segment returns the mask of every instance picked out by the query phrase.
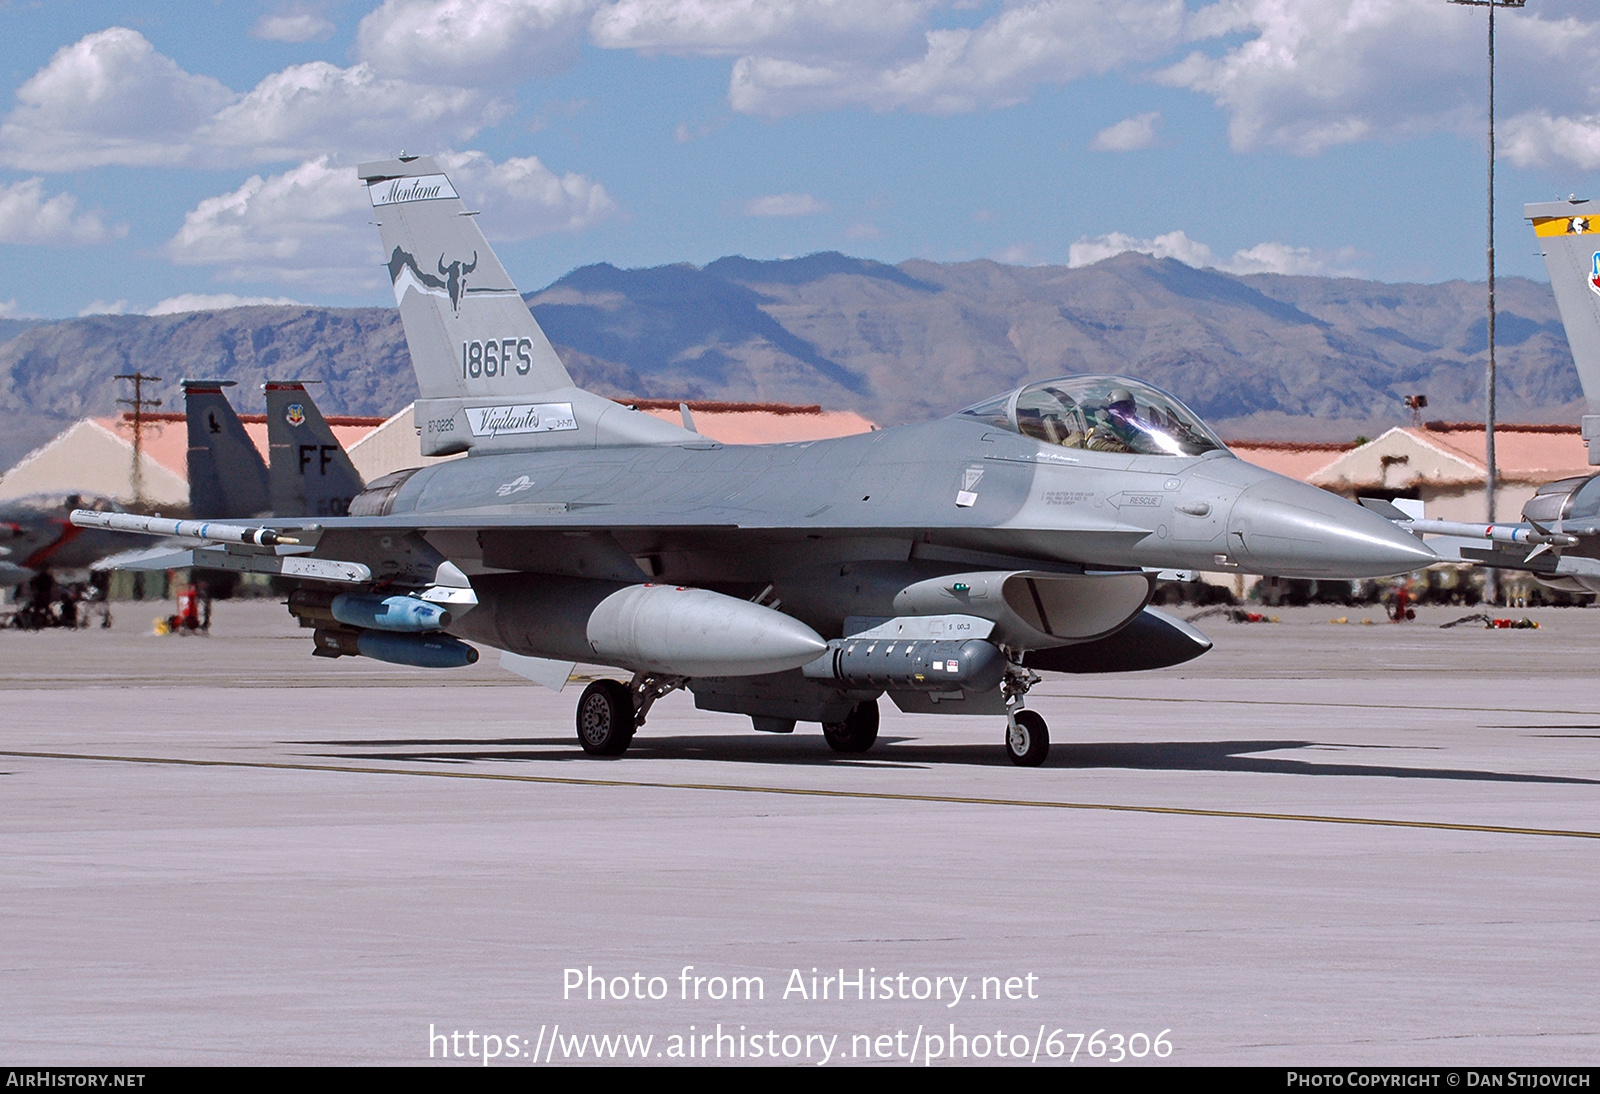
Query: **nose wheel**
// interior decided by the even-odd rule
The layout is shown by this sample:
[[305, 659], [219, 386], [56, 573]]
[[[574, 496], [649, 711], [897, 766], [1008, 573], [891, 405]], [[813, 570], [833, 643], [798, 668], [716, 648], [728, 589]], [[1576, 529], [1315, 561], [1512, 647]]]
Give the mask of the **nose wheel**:
[[1038, 713], [1027, 709], [1015, 711], [1008, 721], [1005, 737], [1007, 755], [1013, 763], [1019, 766], [1037, 766], [1043, 763], [1049, 752], [1049, 738], [1047, 723]]
[[1022, 706], [1027, 693], [1042, 678], [1014, 661], [1008, 664], [1006, 675], [1001, 684], [1001, 689], [1007, 705], [1007, 722], [1004, 739], [1007, 755], [1013, 764], [1026, 767], [1042, 765], [1049, 752], [1049, 739], [1047, 723], [1039, 714]]

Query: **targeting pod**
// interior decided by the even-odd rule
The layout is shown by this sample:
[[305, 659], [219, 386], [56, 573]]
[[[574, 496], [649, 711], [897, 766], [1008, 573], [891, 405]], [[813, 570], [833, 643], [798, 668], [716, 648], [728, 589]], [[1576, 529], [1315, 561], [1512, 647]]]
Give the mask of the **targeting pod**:
[[476, 648], [447, 635], [435, 634], [407, 634], [365, 630], [355, 632], [320, 629], [314, 632], [315, 654], [322, 657], [361, 656], [391, 663], [424, 668], [460, 668], [476, 663], [480, 655]]
[[847, 686], [879, 688], [894, 691], [907, 690], [987, 692], [998, 686], [1005, 675], [1007, 660], [995, 644], [978, 638], [964, 641], [914, 640], [859, 636], [830, 642], [830, 651], [802, 668], [806, 678], [836, 681]]

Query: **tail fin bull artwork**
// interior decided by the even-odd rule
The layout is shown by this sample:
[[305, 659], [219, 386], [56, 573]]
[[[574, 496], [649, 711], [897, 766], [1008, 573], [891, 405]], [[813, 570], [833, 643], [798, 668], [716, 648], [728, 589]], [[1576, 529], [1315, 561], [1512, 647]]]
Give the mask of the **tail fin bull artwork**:
[[[1343, 499], [1241, 461], [1177, 398], [1130, 377], [1072, 376], [1031, 383], [939, 420], [826, 440], [754, 446], [725, 445], [576, 387], [451, 182], [432, 158], [412, 157], [361, 164], [420, 389], [416, 413], [422, 453], [469, 455], [374, 479], [342, 518], [281, 520], [204, 535], [196, 552], [304, 582], [288, 606], [314, 634], [318, 656], [360, 655], [418, 665], [470, 664], [477, 646], [501, 650], [503, 666], [559, 689], [580, 660], [619, 672], [586, 687], [576, 706], [577, 743], [592, 756], [621, 755], [661, 695], [687, 688], [699, 709], [745, 714], [756, 730], [785, 733], [812, 722], [841, 754], [874, 747], [881, 698], [910, 713], [990, 715], [1003, 721], [1004, 751], [1017, 765], [1041, 764], [1049, 751], [1048, 726], [1026, 700], [1040, 673], [1154, 670], [1202, 655], [1211, 645], [1197, 630], [1148, 606], [1158, 571], [1207, 569], [1324, 578], [1387, 576], [1437, 561], [1415, 536]], [[148, 533], [149, 518], [82, 514], [84, 522]], [[399, 597], [444, 609], [402, 611]]]

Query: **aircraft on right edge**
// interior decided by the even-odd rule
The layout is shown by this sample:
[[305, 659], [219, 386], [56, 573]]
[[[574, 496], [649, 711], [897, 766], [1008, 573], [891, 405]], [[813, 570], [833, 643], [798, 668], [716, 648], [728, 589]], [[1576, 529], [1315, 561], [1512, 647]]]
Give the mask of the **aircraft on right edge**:
[[[1362, 504], [1416, 533], [1451, 537], [1429, 543], [1439, 553], [1494, 568], [1526, 571], [1545, 586], [1573, 593], [1600, 593], [1600, 478], [1599, 474], [1562, 479], [1544, 484], [1522, 508], [1522, 522], [1487, 525], [1416, 518], [1383, 501], [1362, 498]], [[1600, 203], [1574, 197], [1564, 201], [1526, 204], [1523, 215], [1532, 225], [1542, 253], [1590, 413], [1582, 415], [1581, 426], [1591, 465], [1600, 465], [1600, 319]]]

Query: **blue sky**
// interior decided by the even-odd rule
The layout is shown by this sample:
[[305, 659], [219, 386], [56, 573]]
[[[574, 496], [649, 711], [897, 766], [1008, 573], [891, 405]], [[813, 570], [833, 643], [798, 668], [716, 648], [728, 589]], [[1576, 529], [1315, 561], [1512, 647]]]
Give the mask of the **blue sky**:
[[[1131, 247], [1239, 272], [1340, 273], [1399, 281], [1484, 277], [1484, 12], [1433, 0], [970, 0], [424, 0], [195, 3], [0, 2], [6, 34], [0, 114], [0, 316], [63, 317], [98, 311], [144, 312], [261, 299], [353, 306], [388, 302], [355, 162], [400, 151], [440, 153], [517, 282], [528, 291], [588, 262], [633, 266], [840, 251], [895, 263], [911, 258], [1081, 265]], [[1581, 0], [1537, 0], [1499, 16], [1499, 270], [1543, 279], [1521, 203], [1600, 190], [1600, 10]]]

